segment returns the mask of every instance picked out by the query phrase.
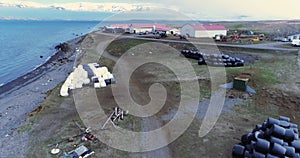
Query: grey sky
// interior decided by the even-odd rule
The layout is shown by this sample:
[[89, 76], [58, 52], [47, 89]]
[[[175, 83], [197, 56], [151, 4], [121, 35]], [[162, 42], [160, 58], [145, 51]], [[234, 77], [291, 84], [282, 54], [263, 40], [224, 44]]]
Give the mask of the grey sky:
[[37, 2], [43, 4], [61, 3], [62, 4], [66, 3], [79, 2], [85, 2], [104, 3], [108, 2], [115, 3], [128, 3], [133, 4], [137, 3], [141, 4], [145, 3], [145, 5], [153, 5], [159, 7], [165, 8], [172, 9], [178, 12], [194, 19], [201, 20], [289, 20], [300, 19], [300, 10], [299, 12], [300, 1], [298, 0], [237, 0], [89, 0], [85, 1], [81, 0], [50, 0], [52, 1], [44, 0], [0, 0], [0, 2], [15, 1], [26, 1]]

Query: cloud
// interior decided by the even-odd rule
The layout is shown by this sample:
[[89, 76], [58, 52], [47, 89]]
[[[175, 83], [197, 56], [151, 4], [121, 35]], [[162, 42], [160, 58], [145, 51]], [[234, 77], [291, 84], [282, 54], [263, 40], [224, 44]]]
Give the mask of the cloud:
[[[293, 19], [300, 19], [300, 16], [298, 6], [300, 6], [300, 0], [274, 0], [270, 1], [252, 0], [207, 0], [195, 1], [197, 0], [152, 0], [130, 0], [116, 1], [113, 3], [107, 3], [107, 0], [103, 3], [92, 0], [85, 2], [79, 2], [79, 0], [67, 0], [68, 3], [52, 3], [47, 2], [47, 4], [41, 2], [43, 0], [34, 0], [37, 2], [32, 2], [29, 0], [0, 0], [0, 6], [14, 6], [18, 5], [22, 7], [27, 7], [44, 8], [51, 7], [75, 11], [103, 11], [108, 12], [131, 11], [143, 11], [159, 7], [171, 9], [187, 16], [193, 19], [202, 20], [276, 20], [282, 19], [286, 20]], [[58, 2], [58, 0], [54, 1]]]

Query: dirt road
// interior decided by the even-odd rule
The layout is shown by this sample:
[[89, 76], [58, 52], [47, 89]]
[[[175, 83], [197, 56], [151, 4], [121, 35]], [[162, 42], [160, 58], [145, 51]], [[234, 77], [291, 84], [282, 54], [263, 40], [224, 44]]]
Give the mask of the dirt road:
[[[170, 149], [167, 146], [153, 151], [138, 153], [140, 154], [134, 153], [130, 153], [133, 155], [131, 156], [136, 156], [144, 158], [160, 157], [165, 158], [172, 158]], [[142, 118], [141, 125], [141, 131], [145, 132], [148, 131], [158, 128], [162, 126], [162, 124], [158, 118], [154, 116], [155, 117], [146, 118]], [[104, 51], [105, 49], [106, 44], [110, 42], [111, 41], [105, 42], [104, 41], [99, 43], [97, 47], [97, 51], [100, 55], [104, 57], [112, 60], [116, 62], [118, 61], [118, 57], [113, 56], [106, 51]], [[142, 139], [142, 143], [144, 143], [143, 147], [144, 146], [148, 146], [147, 143], [151, 143], [151, 141], [159, 141], [163, 144], [167, 144], [167, 138], [165, 138], [158, 140], [147, 140], [147, 136], [143, 134]], [[126, 62], [128, 61], [123, 61], [125, 62], [121, 63], [127, 65], [122, 67], [122, 72], [120, 72], [116, 75], [123, 75], [128, 74], [130, 66], [129, 67], [129, 63]], [[135, 93], [138, 94], [142, 94], [142, 92], [139, 92], [139, 88], [135, 88]], [[133, 87], [140, 87], [140, 85], [136, 85], [134, 84], [130, 86]], [[142, 100], [146, 97], [141, 96], [140, 99]], [[166, 133], [162, 135], [169, 135]]]
[[190, 44], [201, 45], [212, 46], [225, 47], [236, 48], [249, 49], [266, 50], [277, 51], [290, 52], [299, 50], [295, 48], [280, 48], [277, 46], [284, 44], [281, 42], [277, 42], [262, 44], [241, 45], [230, 44], [220, 43], [198, 42], [175, 40], [162, 39], [148, 38], [139, 37], [127, 35], [119, 35], [109, 34], [100, 32], [96, 32], [99, 34], [111, 36], [115, 38], [123, 38], [136, 39], [152, 41], [169, 42], [177, 43]]

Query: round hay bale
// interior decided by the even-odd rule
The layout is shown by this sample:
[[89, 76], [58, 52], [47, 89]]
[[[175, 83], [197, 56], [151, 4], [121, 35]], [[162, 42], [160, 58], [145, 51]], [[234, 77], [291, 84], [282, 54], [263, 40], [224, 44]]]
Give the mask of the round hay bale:
[[260, 139], [258, 138], [264, 139], [265, 138], [264, 133], [264, 132], [260, 130], [261, 131], [256, 131], [254, 134], [255, 140]]
[[298, 128], [298, 125], [293, 123], [290, 123], [290, 127], [293, 128]]
[[232, 152], [232, 156], [235, 157], [243, 157], [244, 155], [245, 147], [241, 145], [235, 144], [237, 145], [234, 145]]
[[276, 143], [275, 144], [274, 142], [273, 147], [271, 151], [271, 153], [277, 156], [283, 157], [284, 156], [286, 152], [286, 148], [285, 148], [282, 146]]
[[295, 148], [296, 152], [300, 152], [300, 140], [295, 140], [291, 142], [291, 146]]
[[269, 117], [267, 121], [268, 127], [272, 127], [275, 123], [277, 126], [280, 122], [280, 121], [271, 117]]
[[280, 139], [273, 136], [270, 137], [270, 142], [272, 143], [276, 143], [282, 145], [283, 145], [284, 142], [283, 139]]
[[262, 153], [266, 153], [265, 154], [269, 152], [270, 148], [270, 142], [266, 140], [258, 138], [256, 143], [255, 150]]
[[266, 158], [279, 158], [279, 157], [269, 154], [268, 155], [267, 153]]
[[290, 123], [289, 122], [280, 120], [279, 125], [280, 126], [285, 128], [289, 128], [290, 127]]
[[244, 157], [247, 158], [252, 158], [252, 154], [250, 152], [246, 150], [244, 154]]
[[252, 152], [253, 150], [253, 148], [251, 144], [247, 144], [246, 146], [245, 144], [245, 149], [248, 151]]
[[290, 146], [284, 146], [285, 149], [286, 147], [286, 156], [290, 157], [294, 157], [295, 153], [295, 148]]
[[294, 133], [293, 129], [286, 129], [284, 140], [288, 142], [292, 142], [293, 141], [295, 137], [295, 133]]
[[241, 137], [241, 141], [243, 145], [249, 144], [251, 142], [251, 138], [250, 140], [252, 134], [251, 133], [247, 133], [249, 134], [246, 134]]
[[279, 116], [279, 120], [283, 121], [290, 122], [290, 118], [288, 117], [283, 116]]
[[253, 157], [256, 158], [265, 158], [266, 157], [265, 154], [259, 152], [255, 150], [253, 150]]
[[282, 127], [275, 124], [274, 123], [271, 129], [270, 128], [271, 132], [271, 135], [275, 136], [279, 138], [284, 138], [285, 134], [285, 130], [286, 132], [285, 128]]

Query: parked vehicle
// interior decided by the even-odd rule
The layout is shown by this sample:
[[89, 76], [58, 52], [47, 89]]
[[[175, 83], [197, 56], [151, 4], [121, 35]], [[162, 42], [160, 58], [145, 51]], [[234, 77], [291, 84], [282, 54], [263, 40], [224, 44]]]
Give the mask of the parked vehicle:
[[300, 39], [299, 39], [292, 40], [292, 44], [291, 42], [292, 46], [300, 46]]

